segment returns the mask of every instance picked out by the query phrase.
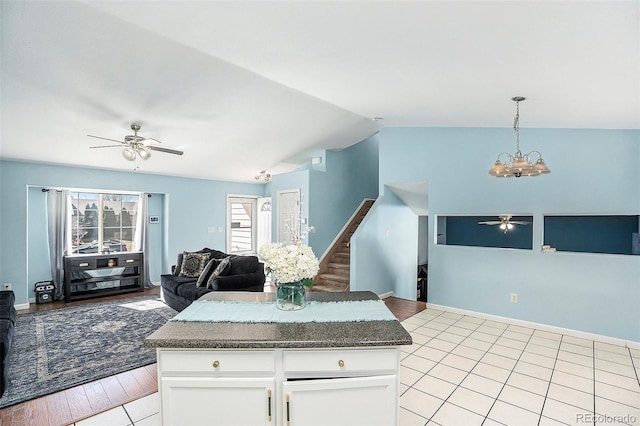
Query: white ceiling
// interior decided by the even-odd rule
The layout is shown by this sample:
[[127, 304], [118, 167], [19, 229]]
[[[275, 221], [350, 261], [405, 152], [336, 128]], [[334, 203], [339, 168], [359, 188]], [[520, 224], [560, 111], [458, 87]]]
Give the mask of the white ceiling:
[[129, 127], [134, 120], [142, 124], [141, 135], [163, 140], [163, 146], [185, 150], [184, 157], [155, 152], [150, 160], [140, 163], [139, 172], [249, 182], [261, 168], [273, 173], [285, 172], [308, 160], [319, 149], [343, 149], [375, 133], [381, 126], [450, 126], [511, 127], [514, 112], [513, 95], [528, 97], [521, 105], [521, 127], [640, 129], [640, 2], [441, 1], [371, 1], [349, 2], [309, 1], [259, 2], [169, 1], [111, 1], [17, 2], [1, 1], [2, 32], [2, 120], [0, 148], [1, 158], [131, 171], [133, 164], [123, 159], [120, 149], [88, 149], [102, 142], [85, 136], [89, 133], [119, 140], [132, 133]]

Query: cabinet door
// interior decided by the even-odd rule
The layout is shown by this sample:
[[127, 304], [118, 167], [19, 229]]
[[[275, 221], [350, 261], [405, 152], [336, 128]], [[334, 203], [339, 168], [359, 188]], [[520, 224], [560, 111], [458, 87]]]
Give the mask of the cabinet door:
[[333, 379], [289, 381], [283, 384], [283, 425], [289, 424], [293, 426], [316, 426], [337, 425], [346, 426], [357, 425], [370, 426], [374, 425], [387, 426], [397, 424], [398, 408], [397, 375], [387, 375], [385, 376]]
[[274, 417], [274, 400], [272, 396], [275, 382], [273, 378], [213, 378], [191, 377], [163, 377], [161, 381], [162, 415], [163, 425], [252, 425], [272, 425]]

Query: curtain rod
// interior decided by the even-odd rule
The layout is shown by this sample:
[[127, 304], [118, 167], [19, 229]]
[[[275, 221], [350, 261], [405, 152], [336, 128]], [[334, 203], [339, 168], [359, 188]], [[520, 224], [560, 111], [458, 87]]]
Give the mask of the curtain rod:
[[[56, 192], [61, 192], [64, 190], [61, 188], [48, 188], [44, 187], [40, 189], [43, 192], [48, 192], [53, 189], [54, 190], [58, 191]], [[146, 193], [147, 197], [152, 197], [152, 194], [150, 193]], [[94, 191], [97, 192], [102, 192], [104, 191], [98, 190]], [[141, 193], [144, 194], [144, 192]]]

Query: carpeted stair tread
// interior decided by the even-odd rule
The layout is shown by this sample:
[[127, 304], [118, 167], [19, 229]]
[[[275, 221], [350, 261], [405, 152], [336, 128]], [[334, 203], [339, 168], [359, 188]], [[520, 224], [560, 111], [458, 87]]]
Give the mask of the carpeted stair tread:
[[319, 275], [320, 278], [332, 281], [335, 281], [349, 283], [349, 276], [345, 276], [336, 274], [326, 273], [324, 273]]
[[334, 292], [349, 291], [349, 283], [340, 283], [333, 281], [328, 281], [322, 280], [315, 284], [314, 284], [311, 290], [321, 292], [321, 291], [328, 292]]

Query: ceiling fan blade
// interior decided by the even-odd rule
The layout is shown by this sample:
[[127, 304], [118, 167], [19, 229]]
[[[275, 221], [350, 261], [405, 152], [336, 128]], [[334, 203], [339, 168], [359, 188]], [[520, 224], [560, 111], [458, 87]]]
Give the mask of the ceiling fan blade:
[[499, 225], [503, 223], [502, 221], [481, 221], [477, 223], [479, 224], [492, 225]]
[[524, 225], [528, 225], [532, 223], [533, 222], [521, 221], [510, 221], [509, 223], [513, 224]]
[[120, 147], [123, 145], [104, 145], [100, 146], [93, 146], [89, 147], [90, 149], [99, 148], [116, 147]]
[[154, 146], [149, 146], [145, 148], [147, 148], [151, 150], [163, 152], [178, 155], [183, 155], [183, 151], [176, 150], [172, 149], [165, 148]]
[[121, 144], [125, 144], [125, 142], [118, 140], [108, 138], [92, 135], [87, 135], [87, 136], [100, 139], [116, 142], [120, 143]]

